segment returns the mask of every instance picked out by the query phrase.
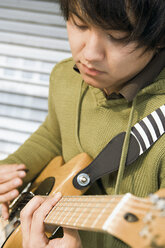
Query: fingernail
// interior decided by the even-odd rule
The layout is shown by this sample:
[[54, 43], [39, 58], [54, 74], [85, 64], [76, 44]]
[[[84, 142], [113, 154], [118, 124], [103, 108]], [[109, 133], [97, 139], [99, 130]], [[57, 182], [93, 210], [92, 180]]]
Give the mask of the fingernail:
[[15, 190], [14, 189], [11, 193], [11, 197], [16, 197], [18, 194], [19, 193]]
[[24, 177], [26, 174], [26, 172], [24, 171], [20, 171], [18, 175], [21, 177]]
[[14, 181], [14, 185], [17, 186], [21, 184], [21, 183], [20, 179], [15, 179]]

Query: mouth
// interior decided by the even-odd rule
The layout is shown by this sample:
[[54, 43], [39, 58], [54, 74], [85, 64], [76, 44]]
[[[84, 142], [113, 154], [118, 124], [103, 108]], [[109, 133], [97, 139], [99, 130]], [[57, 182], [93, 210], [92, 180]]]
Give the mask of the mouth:
[[103, 74], [103, 71], [98, 70], [95, 68], [86, 66], [85, 64], [81, 63], [82, 68], [84, 73], [91, 76], [95, 76]]

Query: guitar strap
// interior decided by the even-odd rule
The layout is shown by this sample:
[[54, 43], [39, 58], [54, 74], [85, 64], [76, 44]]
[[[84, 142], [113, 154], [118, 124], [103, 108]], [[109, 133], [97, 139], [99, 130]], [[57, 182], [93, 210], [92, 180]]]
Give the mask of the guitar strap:
[[[153, 145], [165, 132], [165, 105], [163, 105], [154, 111], [146, 117], [141, 120], [140, 122], [135, 124], [131, 129], [130, 139], [127, 157], [126, 161], [126, 165], [130, 165], [132, 163], [141, 155]], [[126, 132], [122, 132], [113, 138], [99, 154], [86, 168], [81, 171], [74, 177], [73, 181], [74, 187], [78, 189], [82, 189], [88, 187], [92, 184], [98, 179], [102, 177], [107, 174], [111, 173], [118, 170], [121, 156], [123, 143]]]

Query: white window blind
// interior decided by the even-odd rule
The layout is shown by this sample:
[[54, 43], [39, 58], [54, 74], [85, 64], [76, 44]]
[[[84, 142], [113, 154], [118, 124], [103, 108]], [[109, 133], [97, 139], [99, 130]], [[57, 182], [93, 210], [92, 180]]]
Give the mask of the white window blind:
[[44, 1], [22, 0], [0, 0], [0, 159], [4, 158], [9, 154], [15, 151], [38, 127], [44, 120], [47, 113], [47, 100], [48, 94], [49, 76], [53, 66], [61, 60], [71, 56], [69, 45], [67, 38], [67, 33], [64, 20], [60, 14], [59, 6], [56, 1]]

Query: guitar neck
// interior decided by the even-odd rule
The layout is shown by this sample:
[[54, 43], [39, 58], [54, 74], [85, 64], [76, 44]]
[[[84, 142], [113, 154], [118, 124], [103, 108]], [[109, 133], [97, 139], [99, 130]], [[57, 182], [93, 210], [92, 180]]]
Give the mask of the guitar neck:
[[[47, 231], [52, 232], [54, 231], [55, 227], [59, 226], [78, 229], [80, 230], [95, 231], [106, 232], [122, 240], [133, 247], [139, 248], [140, 247], [145, 247], [143, 238], [140, 238], [139, 234], [142, 229], [143, 225], [143, 218], [147, 212], [151, 209], [152, 204], [148, 198], [138, 198], [128, 193], [123, 196], [70, 196], [68, 197], [64, 196], [57, 204], [48, 215], [44, 221], [45, 225]], [[130, 221], [124, 217], [130, 214], [135, 217], [135, 222]], [[127, 233], [131, 233], [133, 227], [135, 229], [133, 233], [128, 237]], [[148, 244], [151, 241], [147, 239]]]
[[52, 210], [46, 218], [44, 222], [47, 227], [54, 226], [58, 226], [74, 228], [83, 230], [104, 231], [107, 220], [112, 214], [114, 209], [122, 198], [122, 196], [69, 196], [65, 197], [65, 195]]
[[[165, 200], [160, 197], [164, 196], [164, 189], [156, 195], [151, 196], [148, 198], [140, 198], [128, 193], [123, 196], [75, 196], [63, 197], [47, 216], [44, 222], [46, 227], [54, 227], [46, 230], [53, 231], [55, 226], [59, 226], [80, 229], [78, 230], [99, 231], [106, 232], [120, 239], [132, 247], [136, 248], [143, 247], [165, 247], [165, 240], [163, 231], [164, 229], [164, 222], [162, 218], [165, 214]], [[151, 246], [154, 244], [158, 246]], [[127, 234], [131, 233], [131, 235]]]

